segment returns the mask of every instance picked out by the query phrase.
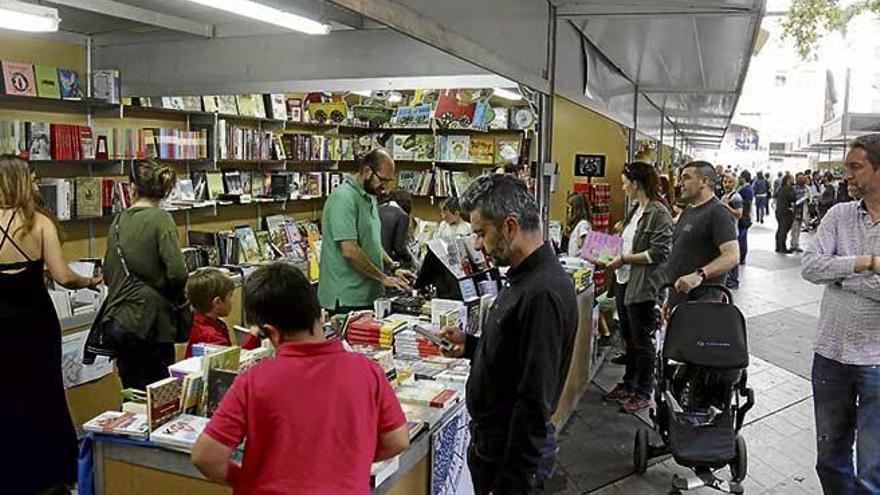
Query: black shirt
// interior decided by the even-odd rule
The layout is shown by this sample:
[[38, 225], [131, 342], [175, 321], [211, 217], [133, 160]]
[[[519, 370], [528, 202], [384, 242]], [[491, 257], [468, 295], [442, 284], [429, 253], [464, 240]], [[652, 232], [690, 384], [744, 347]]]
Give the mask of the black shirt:
[[382, 246], [385, 251], [393, 260], [402, 264], [407, 267], [412, 266], [413, 262], [412, 256], [407, 248], [407, 237], [409, 226], [409, 215], [401, 208], [395, 204], [389, 203], [385, 203], [378, 207], [381, 224], [381, 238]]
[[[675, 227], [672, 248], [667, 265], [667, 283], [674, 283], [678, 278], [692, 273], [708, 264], [720, 255], [720, 245], [737, 239], [737, 228], [735, 216], [717, 199], [713, 199], [697, 207], [689, 206], [684, 209]], [[716, 284], [725, 282], [726, 273], [705, 282]]]
[[548, 441], [548, 427], [567, 378], [578, 321], [578, 310], [573, 280], [562, 268], [550, 244], [545, 244], [508, 272], [509, 285], [502, 289], [484, 321], [482, 338], [468, 337], [465, 354], [472, 359], [472, 367], [467, 386], [467, 407], [474, 423], [475, 435], [489, 440], [481, 444], [481, 456], [488, 456], [499, 462], [501, 471], [493, 491], [498, 494], [524, 493], [537, 472]]
[[780, 188], [776, 194], [776, 213], [778, 218], [782, 213], [786, 213], [790, 214], [794, 212], [794, 208], [797, 196], [793, 186], [789, 185], [780, 187]]

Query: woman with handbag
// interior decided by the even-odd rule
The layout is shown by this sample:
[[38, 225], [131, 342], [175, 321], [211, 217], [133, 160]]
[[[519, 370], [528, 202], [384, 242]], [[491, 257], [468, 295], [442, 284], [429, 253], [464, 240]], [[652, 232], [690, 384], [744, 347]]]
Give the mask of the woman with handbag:
[[50, 214], [39, 207], [38, 197], [27, 163], [19, 158], [3, 154], [0, 158], [0, 331], [7, 352], [0, 362], [0, 374], [8, 378], [4, 383], [5, 406], [0, 407], [0, 424], [8, 425], [4, 434], [4, 446], [0, 464], [10, 474], [3, 483], [2, 493], [59, 495], [69, 493], [65, 485], [76, 482], [77, 456], [77, 438], [67, 407], [62, 376], [61, 328], [55, 309], [44, 284], [44, 266], [54, 281], [67, 288], [76, 289], [100, 284], [100, 277], [82, 277], [71, 271], [63, 257], [57, 226]]
[[176, 184], [176, 174], [169, 167], [150, 162], [142, 162], [132, 167], [131, 180], [133, 205], [115, 217], [109, 228], [107, 248], [104, 261], [104, 276], [109, 288], [109, 293], [100, 322], [104, 335], [112, 337], [117, 369], [124, 387], [144, 390], [147, 385], [168, 376], [167, 366], [173, 364], [175, 356], [174, 343], [181, 340], [177, 312], [187, 280], [187, 269], [178, 239], [177, 228], [171, 215], [159, 207], [159, 202], [168, 195]]

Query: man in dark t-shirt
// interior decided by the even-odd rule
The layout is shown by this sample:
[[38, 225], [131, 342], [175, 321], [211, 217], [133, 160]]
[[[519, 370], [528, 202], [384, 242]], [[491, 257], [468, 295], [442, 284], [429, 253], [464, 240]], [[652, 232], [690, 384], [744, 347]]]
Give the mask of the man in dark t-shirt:
[[685, 299], [682, 293], [687, 293], [704, 283], [723, 284], [727, 273], [739, 263], [736, 221], [730, 212], [714, 195], [715, 183], [720, 180], [709, 162], [697, 161], [686, 164], [681, 173], [682, 197], [688, 205], [682, 213], [675, 227], [672, 249], [666, 267], [667, 281], [674, 284], [678, 293], [671, 296], [670, 303], [674, 305]]

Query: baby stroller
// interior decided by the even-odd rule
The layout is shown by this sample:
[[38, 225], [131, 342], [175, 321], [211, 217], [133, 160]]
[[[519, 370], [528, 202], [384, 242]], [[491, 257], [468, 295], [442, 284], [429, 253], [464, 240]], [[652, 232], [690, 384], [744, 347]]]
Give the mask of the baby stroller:
[[[726, 493], [743, 494], [741, 483], [747, 474], [747, 455], [745, 439], [739, 434], [746, 414], [754, 405], [754, 392], [746, 386], [749, 357], [744, 317], [733, 303], [731, 292], [722, 285], [707, 285], [691, 291], [687, 301], [676, 306], [669, 316], [662, 352], [657, 359], [655, 401], [656, 408], [650, 411], [651, 420], [662, 441], [660, 446], [649, 445], [648, 429], [642, 428], [635, 435], [634, 462], [637, 473], [642, 475], [647, 469], [648, 460], [671, 453], [677, 464], [694, 470], [696, 478], [674, 477], [670, 494], [678, 495], [682, 491], [708, 487]], [[729, 465], [732, 478], [729, 482], [716, 477], [714, 471]], [[718, 290], [726, 300], [699, 300], [700, 296], [712, 295]]]

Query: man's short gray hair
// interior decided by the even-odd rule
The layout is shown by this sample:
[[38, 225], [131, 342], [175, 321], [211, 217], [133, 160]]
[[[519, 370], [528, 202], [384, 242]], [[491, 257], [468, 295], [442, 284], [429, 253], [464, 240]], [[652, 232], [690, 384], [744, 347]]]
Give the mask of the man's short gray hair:
[[699, 176], [708, 180], [708, 184], [710, 187], [714, 187], [720, 179], [715, 169], [710, 162], [703, 161], [693, 161], [686, 164], [682, 169], [693, 168]]
[[534, 197], [529, 194], [526, 184], [521, 180], [511, 175], [503, 174], [487, 174], [476, 179], [461, 196], [460, 201], [461, 208], [465, 212], [479, 211], [481, 216], [491, 222], [499, 229], [505, 218], [510, 216], [516, 218], [524, 231], [534, 233], [540, 231], [540, 221], [538, 207]]
[[880, 166], [880, 133], [876, 133], [857, 137], [851, 144], [851, 149], [861, 148], [866, 152], [869, 162], [871, 163], [875, 170]]

